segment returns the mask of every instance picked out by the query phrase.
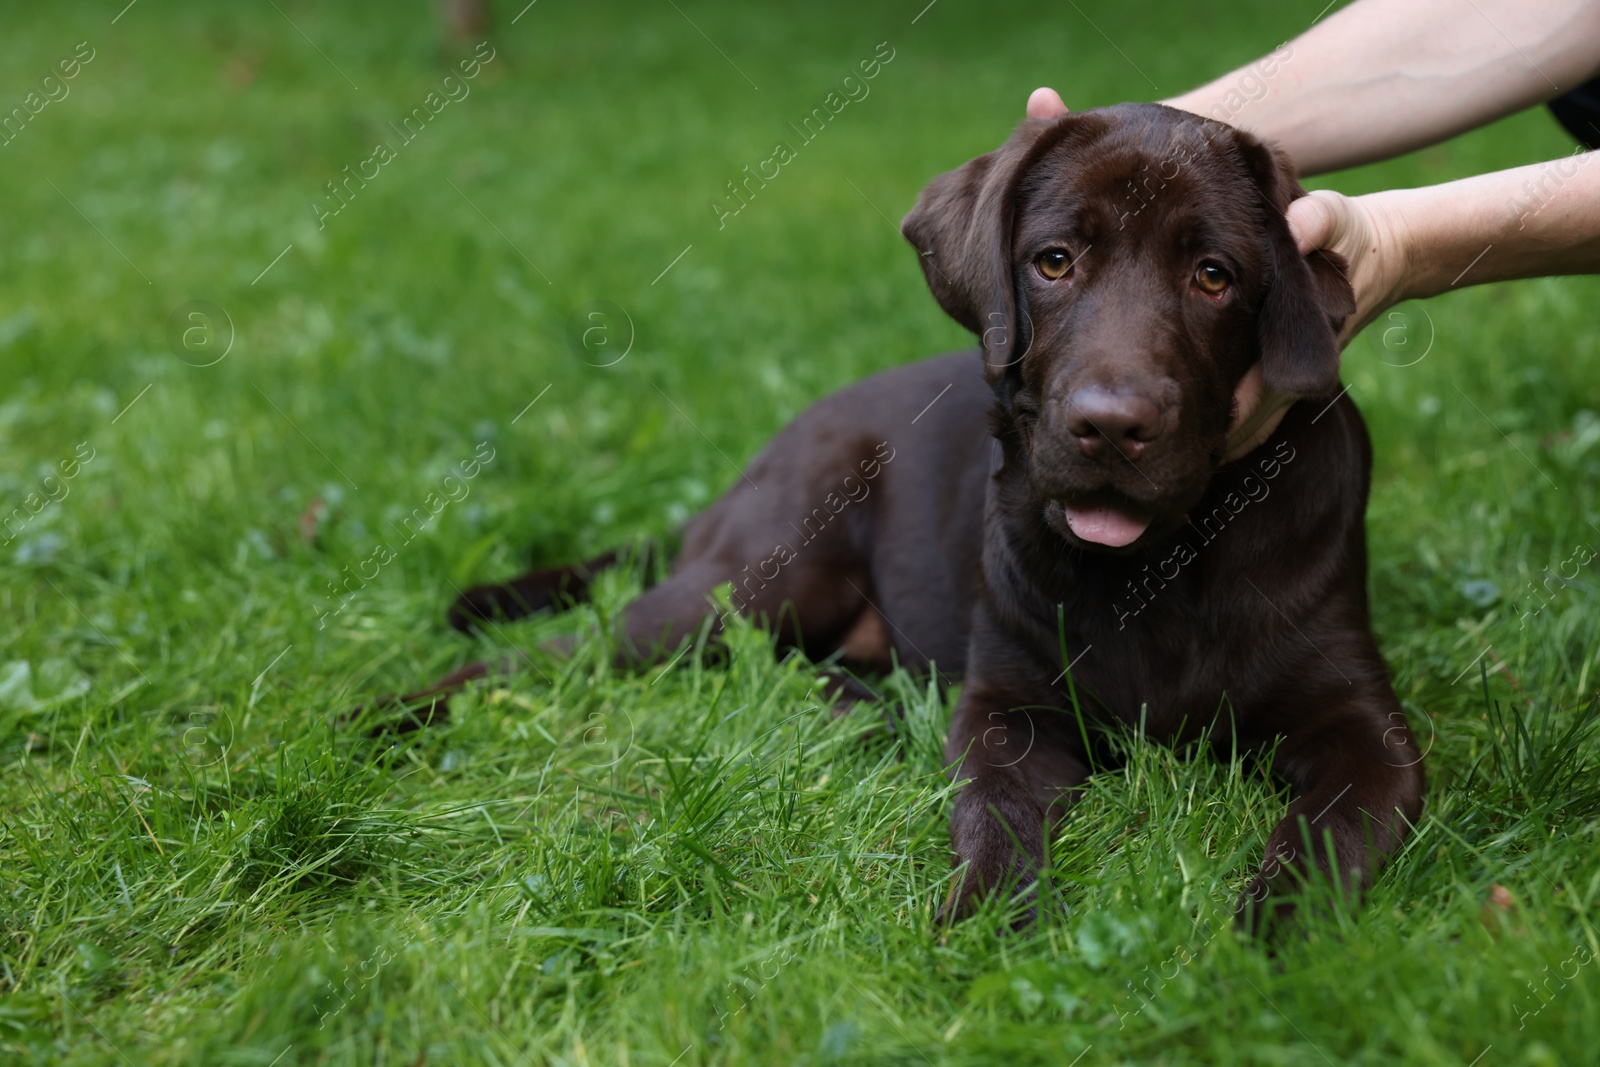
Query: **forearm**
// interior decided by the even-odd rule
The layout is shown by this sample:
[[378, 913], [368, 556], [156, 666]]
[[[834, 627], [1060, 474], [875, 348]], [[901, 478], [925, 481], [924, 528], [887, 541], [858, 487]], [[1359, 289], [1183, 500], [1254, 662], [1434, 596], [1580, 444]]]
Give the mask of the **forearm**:
[[1600, 153], [1583, 153], [1552, 162], [1482, 175], [1436, 186], [1371, 194], [1372, 206], [1392, 222], [1405, 265], [1394, 300], [1430, 297], [1461, 286], [1522, 278], [1600, 272]]
[[1391, 157], [1436, 142], [1570, 90], [1600, 69], [1600, 4], [1590, 0], [1360, 0], [1332, 15], [1264, 59], [1166, 103], [1233, 124], [1281, 145], [1307, 175]]

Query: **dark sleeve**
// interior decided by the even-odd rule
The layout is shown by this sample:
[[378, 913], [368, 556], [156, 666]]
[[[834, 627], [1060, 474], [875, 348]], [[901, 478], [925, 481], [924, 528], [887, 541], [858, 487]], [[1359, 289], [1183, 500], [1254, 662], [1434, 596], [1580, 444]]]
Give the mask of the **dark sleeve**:
[[1600, 147], [1600, 78], [1596, 78], [1550, 101], [1547, 106], [1554, 117], [1569, 133], [1588, 149], [1593, 150]]

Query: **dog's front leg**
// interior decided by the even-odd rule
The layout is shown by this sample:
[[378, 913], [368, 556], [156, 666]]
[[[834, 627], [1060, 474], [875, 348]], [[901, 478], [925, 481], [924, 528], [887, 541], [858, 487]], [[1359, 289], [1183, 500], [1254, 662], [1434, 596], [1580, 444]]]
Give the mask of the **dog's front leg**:
[[971, 677], [953, 716], [945, 753], [958, 788], [953, 805], [951, 835], [957, 864], [966, 866], [943, 908], [942, 919], [949, 921], [966, 916], [983, 896], [1002, 890], [1033, 898], [1037, 892], [1036, 881], [1048, 848], [1050, 830], [1065, 813], [1073, 791], [1089, 773], [1078, 742], [1062, 729], [1061, 712], [1029, 706], [1027, 698], [995, 692]]
[[1394, 853], [1421, 812], [1423, 787], [1422, 754], [1406, 725], [1404, 715], [1391, 692], [1324, 715], [1309, 717], [1305, 725], [1287, 735], [1277, 749], [1272, 770], [1290, 783], [1296, 797], [1268, 840], [1263, 865], [1242, 896], [1237, 909], [1242, 924], [1258, 932], [1289, 917], [1295, 906], [1283, 896], [1302, 888], [1313, 869], [1353, 895], [1369, 884], [1379, 867]]

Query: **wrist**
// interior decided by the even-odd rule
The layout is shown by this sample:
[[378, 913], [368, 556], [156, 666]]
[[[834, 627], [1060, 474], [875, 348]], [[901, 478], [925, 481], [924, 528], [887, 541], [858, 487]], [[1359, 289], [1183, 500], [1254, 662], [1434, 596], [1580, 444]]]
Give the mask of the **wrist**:
[[1377, 303], [1372, 310], [1373, 316], [1398, 303], [1428, 295], [1429, 280], [1425, 276], [1430, 266], [1429, 258], [1420, 255], [1415, 212], [1408, 209], [1405, 195], [1409, 190], [1379, 192], [1362, 197], [1372, 222], [1373, 232], [1368, 252], [1376, 257], [1380, 276], [1375, 279]]

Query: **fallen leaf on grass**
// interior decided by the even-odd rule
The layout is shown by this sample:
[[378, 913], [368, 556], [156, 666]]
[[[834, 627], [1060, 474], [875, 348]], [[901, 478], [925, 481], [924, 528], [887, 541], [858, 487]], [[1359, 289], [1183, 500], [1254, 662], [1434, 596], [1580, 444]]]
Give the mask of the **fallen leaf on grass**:
[[1499, 933], [1508, 921], [1515, 917], [1517, 910], [1517, 902], [1513, 894], [1504, 886], [1494, 883], [1480, 912], [1480, 921], [1492, 935]]

